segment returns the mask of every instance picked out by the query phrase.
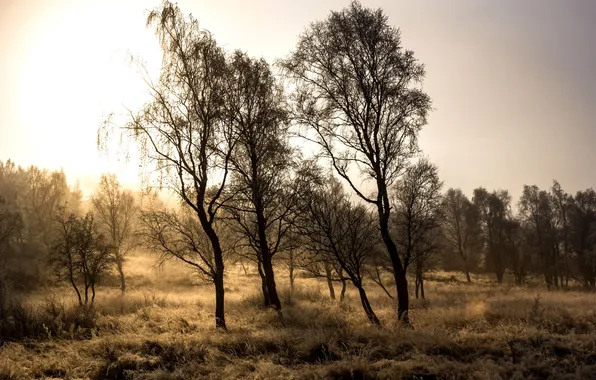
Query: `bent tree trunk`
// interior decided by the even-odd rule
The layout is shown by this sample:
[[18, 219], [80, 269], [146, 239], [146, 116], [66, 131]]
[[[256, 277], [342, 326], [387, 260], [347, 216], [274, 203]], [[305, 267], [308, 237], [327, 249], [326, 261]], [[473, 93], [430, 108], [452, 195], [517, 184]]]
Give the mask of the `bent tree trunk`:
[[380, 322], [373, 310], [368, 299], [365, 291], [361, 284], [357, 282], [353, 282], [355, 286], [358, 290], [362, 305], [366, 315], [370, 322], [375, 325], [380, 325]]

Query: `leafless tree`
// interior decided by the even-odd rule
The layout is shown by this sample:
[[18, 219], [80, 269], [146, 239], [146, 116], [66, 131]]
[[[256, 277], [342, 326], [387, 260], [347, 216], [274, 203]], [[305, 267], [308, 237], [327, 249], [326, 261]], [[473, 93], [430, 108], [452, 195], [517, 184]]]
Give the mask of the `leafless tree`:
[[302, 213], [298, 224], [300, 232], [307, 238], [306, 249], [314, 254], [326, 269], [328, 277], [332, 267], [336, 265], [342, 269], [337, 271], [340, 276], [345, 275], [358, 290], [363, 308], [370, 322], [378, 325], [380, 322], [371, 306], [363, 286], [364, 267], [374, 246], [377, 242], [370, 236], [375, 236], [376, 228], [374, 221], [369, 211], [362, 205], [355, 205], [349, 200], [340, 183], [331, 176], [323, 188], [315, 188], [309, 195], [305, 205], [307, 212]]
[[259, 271], [262, 275], [265, 305], [281, 311], [281, 304], [277, 293], [272, 262], [273, 256], [285, 247], [284, 242], [292, 224], [293, 215], [292, 210], [293, 206], [290, 181], [290, 172], [294, 154], [288, 143], [289, 120], [282, 88], [277, 84], [268, 64], [265, 60], [255, 60], [240, 52], [235, 52], [231, 57], [229, 65], [230, 69], [229, 80], [225, 94], [225, 107], [237, 142], [230, 159], [232, 175], [229, 192], [233, 195], [233, 199], [225, 205], [225, 209], [232, 217], [240, 234], [244, 235], [247, 247], [254, 252]]
[[115, 175], [104, 175], [101, 176], [99, 185], [95, 194], [92, 198], [93, 209], [101, 227], [108, 238], [114, 250], [114, 259], [119, 274], [121, 285], [121, 292], [124, 294], [126, 290], [126, 281], [123, 269], [123, 265], [129, 253], [136, 247], [137, 243], [134, 227], [134, 220], [137, 209], [133, 195], [130, 191], [122, 190], [118, 181]]
[[443, 185], [438, 176], [438, 168], [427, 160], [423, 159], [414, 165], [408, 167], [403, 177], [395, 186], [394, 199], [395, 211], [393, 215], [393, 232], [401, 252], [401, 259], [406, 270], [413, 263], [415, 267], [414, 269], [417, 299], [419, 287], [424, 298], [424, 285], [423, 278], [424, 272], [432, 267], [434, 261], [432, 256], [436, 253], [442, 242], [442, 238], [440, 228], [442, 224], [443, 214], [441, 205], [442, 199], [441, 189]]
[[99, 233], [97, 226], [91, 213], [81, 217], [75, 214], [61, 211], [57, 219], [59, 226], [50, 250], [50, 261], [59, 280], [69, 283], [75, 291], [80, 306], [87, 306], [94, 303], [96, 292], [96, 287], [101, 277], [113, 264], [113, 249], [104, 236]]
[[[141, 211], [140, 216], [141, 225], [139, 231], [144, 246], [152, 251], [160, 253], [159, 263], [174, 259], [181, 261], [193, 268], [199, 276], [209, 282], [215, 282], [218, 276], [218, 266], [213, 247], [206, 233], [197, 219], [195, 211], [187, 205], [182, 205], [178, 211], [168, 209], [164, 207]], [[218, 236], [222, 237], [222, 257], [225, 262], [231, 251], [231, 247], [225, 245], [225, 241], [231, 241], [231, 239], [223, 239], [228, 237], [226, 227], [222, 220], [218, 220], [213, 226]]]
[[573, 197], [564, 191], [558, 181], [554, 180], [550, 191], [553, 210], [556, 219], [555, 222], [558, 235], [558, 240], [561, 246], [562, 256], [564, 266], [563, 271], [565, 275], [564, 285], [567, 289], [572, 274], [571, 269], [571, 257], [572, 253], [571, 244], [571, 236], [570, 215], [573, 209], [574, 201]]
[[547, 288], [549, 289], [554, 285], [558, 287], [558, 275], [557, 270], [558, 252], [559, 248], [556, 234], [555, 223], [555, 216], [549, 193], [545, 190], [541, 190], [536, 186], [527, 186], [526, 184], [519, 202], [519, 208], [521, 219], [531, 231], [531, 243], [540, 261]]
[[478, 209], [480, 214], [483, 233], [483, 237], [486, 256], [485, 265], [494, 271], [498, 284], [502, 283], [504, 274], [507, 267], [506, 253], [508, 248], [507, 244], [510, 240], [507, 235], [510, 230], [511, 212], [511, 197], [507, 190], [492, 191], [490, 194], [485, 188], [481, 187], [474, 190], [474, 195], [472, 201]]
[[480, 222], [480, 216], [477, 208], [463, 193], [460, 189], [455, 189], [451, 188], [445, 193], [443, 204], [445, 218], [444, 219], [444, 234], [447, 247], [455, 253], [462, 259], [467, 281], [471, 283], [470, 271], [472, 266], [475, 266], [478, 261], [477, 258], [482, 249], [482, 232]]
[[575, 256], [577, 271], [585, 288], [596, 289], [596, 192], [592, 188], [576, 192], [574, 199], [574, 204], [570, 213], [570, 244]]
[[[321, 156], [329, 159], [337, 174], [346, 181], [360, 198], [376, 207], [382, 239], [393, 267], [398, 297], [398, 318], [407, 322], [409, 305], [406, 272], [396, 244], [390, 233], [390, 220], [391, 210], [390, 189], [401, 176], [411, 157], [418, 152], [417, 136], [425, 121], [431, 102], [419, 85], [425, 76], [424, 67], [416, 60], [412, 51], [404, 50], [401, 45], [399, 30], [391, 26], [382, 10], [367, 9], [357, 2], [353, 2], [342, 11], [332, 13], [325, 21], [313, 23], [301, 36], [295, 51], [281, 65], [294, 86], [295, 121], [310, 128], [303, 136], [321, 147]], [[377, 193], [370, 196], [358, 186], [359, 180], [352, 168], [358, 168], [363, 176], [375, 185]]]
[[[144, 165], [156, 168], [162, 185], [177, 193], [182, 201], [193, 210], [211, 245], [214, 263], [214, 283], [216, 294], [216, 305], [215, 318], [217, 327], [226, 329], [224, 306], [224, 264], [222, 246], [215, 225], [221, 215], [219, 211], [226, 200], [223, 195], [229, 175], [230, 159], [235, 143], [230, 121], [227, 118], [224, 95], [228, 82], [227, 77], [229, 72], [224, 52], [209, 33], [199, 28], [198, 21], [191, 16], [185, 17], [177, 6], [166, 1], [161, 7], [149, 13], [147, 23], [154, 27], [163, 51], [162, 71], [157, 83], [146, 77], [146, 82], [153, 99], [139, 112], [131, 115], [131, 119], [125, 128], [140, 146]], [[113, 123], [105, 123], [99, 135], [106, 140]]]

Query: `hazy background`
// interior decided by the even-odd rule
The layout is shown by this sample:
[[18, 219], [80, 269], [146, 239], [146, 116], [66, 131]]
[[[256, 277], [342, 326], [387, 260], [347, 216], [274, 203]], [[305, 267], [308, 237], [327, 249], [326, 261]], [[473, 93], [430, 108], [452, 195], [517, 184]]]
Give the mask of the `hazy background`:
[[[434, 111], [420, 138], [422, 150], [438, 165], [446, 187], [461, 187], [468, 195], [477, 186], [509, 189], [516, 200], [525, 184], [535, 184], [545, 189], [555, 177], [569, 193], [594, 184], [592, 163], [596, 160], [594, 117], [596, 50], [596, 1], [461, 1], [439, 2], [362, 0], [363, 5], [383, 8], [392, 24], [401, 28], [404, 47], [414, 50], [427, 69], [426, 90], [433, 100]], [[139, 54], [156, 73], [159, 68], [160, 55], [155, 37], [145, 26], [146, 10], [158, 5], [157, 1], [116, 1], [0, 0], [0, 160], [11, 159], [22, 166], [32, 164], [53, 169], [63, 168], [69, 179], [78, 178], [85, 195], [93, 190], [100, 173], [107, 171], [115, 172], [125, 187], [138, 184], [135, 160], [127, 164], [115, 156], [101, 156], [96, 149], [97, 127], [108, 112], [141, 106], [146, 92], [138, 76], [126, 61], [128, 53]], [[325, 18], [331, 10], [341, 10], [349, 1], [230, 1], [178, 1], [182, 11], [193, 14], [228, 49], [240, 48], [271, 62], [288, 54], [309, 22]]]

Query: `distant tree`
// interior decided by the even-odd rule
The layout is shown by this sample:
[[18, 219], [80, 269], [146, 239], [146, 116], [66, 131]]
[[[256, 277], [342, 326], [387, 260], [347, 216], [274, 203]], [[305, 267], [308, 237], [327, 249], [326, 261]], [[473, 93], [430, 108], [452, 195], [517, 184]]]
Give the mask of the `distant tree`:
[[507, 262], [506, 266], [510, 268], [514, 276], [517, 285], [525, 284], [527, 278], [530, 273], [532, 262], [531, 249], [530, 245], [531, 237], [531, 231], [517, 219], [511, 218], [506, 220], [503, 225], [504, 242], [501, 249], [503, 250], [505, 258]]
[[254, 253], [264, 285], [264, 306], [271, 306], [277, 310], [281, 310], [281, 303], [277, 294], [272, 261], [274, 255], [285, 248], [286, 237], [292, 224], [293, 215], [292, 210], [293, 206], [290, 179], [290, 171], [293, 161], [293, 151], [288, 143], [289, 129], [289, 120], [282, 88], [277, 84], [268, 64], [265, 60], [255, 60], [240, 52], [235, 52], [230, 59], [229, 68], [229, 80], [225, 94], [225, 102], [226, 114], [237, 141], [230, 157], [230, 163], [232, 178], [229, 191], [234, 198], [224, 206], [236, 223], [238, 232], [245, 237], [246, 244]]
[[406, 270], [413, 262], [417, 299], [419, 288], [424, 299], [423, 277], [424, 272], [432, 267], [434, 261], [432, 257], [438, 250], [442, 243], [440, 228], [443, 222], [442, 197], [441, 191], [442, 183], [439, 179], [437, 167], [428, 161], [423, 159], [414, 165], [408, 167], [402, 179], [396, 184], [393, 199], [395, 210], [393, 214], [393, 232], [401, 252], [401, 259]]
[[[230, 160], [235, 144], [235, 137], [228, 119], [224, 102], [227, 89], [229, 70], [224, 52], [209, 33], [199, 28], [198, 21], [191, 16], [185, 17], [177, 6], [165, 1], [161, 7], [149, 13], [147, 23], [155, 28], [163, 53], [161, 75], [156, 83], [147, 77], [146, 81], [153, 98], [139, 113], [133, 114], [125, 129], [141, 149], [141, 156], [145, 165], [156, 168], [162, 186], [174, 191], [194, 212], [211, 245], [214, 266], [213, 281], [216, 293], [215, 319], [217, 328], [226, 329], [224, 303], [224, 257], [221, 240], [215, 225], [221, 216], [220, 209], [225, 200], [224, 189], [229, 177]], [[112, 123], [106, 122], [99, 134], [104, 143], [108, 137]]]
[[[294, 84], [295, 116], [297, 123], [311, 128], [303, 136], [321, 147], [321, 157], [329, 159], [337, 174], [346, 181], [358, 196], [376, 208], [381, 235], [393, 268], [398, 297], [398, 318], [407, 322], [409, 305], [406, 272], [396, 244], [390, 233], [390, 219], [392, 207], [390, 191], [407, 166], [410, 159], [418, 152], [417, 134], [425, 123], [432, 102], [420, 85], [424, 77], [424, 67], [416, 60], [412, 51], [404, 50], [401, 45], [399, 30], [389, 25], [386, 15], [380, 10], [367, 9], [355, 1], [341, 11], [332, 13], [325, 21], [313, 23], [301, 36], [295, 51], [281, 64], [287, 76]], [[376, 185], [376, 194], [369, 196], [356, 185], [361, 179], [369, 180]], [[359, 177], [351, 168], [358, 168], [364, 177]]]
[[93, 210], [105, 235], [109, 238], [110, 243], [114, 249], [114, 260], [119, 274], [121, 286], [121, 292], [124, 294], [126, 290], [126, 281], [123, 268], [123, 265], [128, 255], [136, 246], [134, 219], [137, 209], [133, 195], [130, 191], [122, 190], [116, 176], [105, 174], [101, 176], [99, 185], [92, 199]]
[[376, 229], [374, 219], [364, 206], [351, 203], [339, 182], [331, 176], [324, 186], [313, 188], [304, 205], [306, 212], [302, 213], [298, 223], [300, 232], [308, 239], [306, 243], [308, 251], [313, 253], [325, 268], [328, 278], [335, 264], [341, 268], [338, 274], [345, 275], [358, 291], [363, 308], [370, 322], [377, 325], [381, 323], [373, 310], [364, 287], [365, 266], [374, 247], [377, 243], [375, 238], [371, 239], [375, 234]]
[[81, 217], [73, 213], [62, 212], [57, 219], [59, 227], [51, 246], [50, 255], [50, 260], [58, 280], [66, 282], [72, 286], [75, 291], [80, 306], [88, 306], [93, 304], [96, 296], [96, 287], [102, 275], [106, 273], [113, 264], [113, 256], [112, 249], [104, 235], [99, 233], [97, 226], [91, 213]]
[[72, 212], [78, 212], [80, 198], [80, 194], [76, 190], [72, 192], [67, 183], [65, 172], [49, 172], [33, 166], [27, 170], [27, 182], [28, 186], [26, 194], [24, 195], [26, 206], [24, 209], [27, 222], [28, 238], [29, 242], [39, 242], [47, 249], [49, 248], [53, 239], [52, 233], [56, 230], [57, 222], [56, 216], [61, 208], [66, 208]]
[[64, 172], [52, 172], [40, 169], [34, 166], [24, 169], [10, 160], [4, 163], [0, 162], [0, 195], [4, 200], [4, 210], [13, 216], [19, 214], [19, 227], [15, 232], [11, 232], [10, 244], [3, 246], [3, 254], [6, 266], [5, 270], [6, 280], [21, 291], [33, 289], [48, 280], [46, 267], [48, 251], [57, 227], [56, 215], [61, 208], [66, 208], [73, 212], [78, 212], [80, 197], [79, 189], [69, 187]]
[[3, 319], [5, 311], [8, 305], [8, 300], [10, 296], [8, 282], [6, 276], [6, 254], [10, 247], [10, 243], [19, 232], [22, 227], [22, 219], [20, 213], [12, 207], [2, 193], [0, 193], [0, 319]]
[[506, 254], [508, 238], [507, 233], [508, 222], [511, 217], [511, 210], [510, 208], [511, 198], [509, 194], [506, 190], [493, 191], [491, 194], [481, 187], [474, 190], [473, 202], [479, 210], [481, 218], [485, 243], [486, 261], [487, 268], [491, 268], [494, 272], [497, 278], [498, 284], [502, 283], [507, 263]]
[[530, 236], [531, 240], [531, 245], [539, 259], [548, 290], [554, 285], [558, 287], [558, 252], [559, 248], [557, 238], [557, 233], [555, 227], [555, 215], [552, 206], [551, 198], [547, 191], [541, 190], [536, 186], [529, 186], [525, 185], [519, 204], [520, 215], [532, 233]]
[[570, 232], [570, 245], [575, 255], [576, 267], [584, 287], [594, 289], [596, 286], [596, 192], [592, 189], [589, 189], [577, 192], [574, 198], [574, 204], [569, 214]]
[[439, 261], [437, 254], [444, 245], [444, 237], [440, 228], [435, 228], [429, 230], [425, 233], [417, 244], [413, 256], [414, 258], [410, 266], [411, 270], [414, 274], [415, 280], [415, 295], [417, 299], [420, 298], [425, 299], [425, 293], [424, 284], [425, 274], [435, 269]]
[[481, 222], [478, 208], [463, 193], [460, 189], [449, 188], [444, 197], [443, 204], [444, 213], [445, 217], [443, 230], [445, 239], [446, 247], [459, 256], [463, 262], [463, 266], [467, 281], [471, 282], [470, 272], [472, 268], [476, 266], [478, 262], [478, 257], [481, 252], [483, 244]]
[[[572, 196], [564, 191], [559, 183], [554, 179], [550, 192], [553, 211], [555, 219], [555, 227], [558, 235], [557, 238], [561, 250], [563, 269], [561, 272], [565, 274], [564, 285], [567, 289], [570, 277], [572, 276], [571, 267], [572, 254], [571, 243], [571, 232], [570, 219], [574, 204], [574, 200]], [[563, 279], [561, 281], [563, 284]]]

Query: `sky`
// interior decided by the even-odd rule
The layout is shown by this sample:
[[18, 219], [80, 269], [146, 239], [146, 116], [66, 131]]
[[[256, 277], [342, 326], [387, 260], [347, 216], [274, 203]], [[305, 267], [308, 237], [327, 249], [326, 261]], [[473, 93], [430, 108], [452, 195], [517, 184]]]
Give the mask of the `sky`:
[[[361, 0], [365, 6], [384, 9], [392, 25], [400, 28], [404, 47], [413, 51], [426, 68], [425, 90], [433, 100], [433, 110], [420, 136], [420, 145], [425, 155], [438, 165], [445, 187], [459, 187], [469, 196], [478, 185], [493, 189], [507, 188], [516, 200], [525, 184], [547, 188], [556, 178], [568, 192], [595, 186], [596, 138], [596, 74], [596, 2], [591, 0], [533, 0], [467, 1]], [[97, 129], [109, 113], [141, 107], [148, 94], [137, 71], [128, 59], [131, 54], [145, 61], [150, 72], [159, 72], [160, 53], [156, 38], [145, 26], [147, 10], [159, 5], [159, 1], [69, 0], [0, 0], [0, 160], [10, 159], [23, 166], [34, 165], [51, 169], [63, 169], [72, 182], [77, 180], [84, 193], [90, 194], [102, 172], [115, 172], [126, 187], [139, 186], [138, 164], [115, 153], [97, 151]], [[240, 49], [270, 62], [288, 55], [309, 23], [326, 18], [331, 10], [340, 10], [348, 4], [348, 0], [257, 0], [253, 1], [213, 0], [182, 0], [177, 2], [184, 13], [192, 13], [226, 50]]]

